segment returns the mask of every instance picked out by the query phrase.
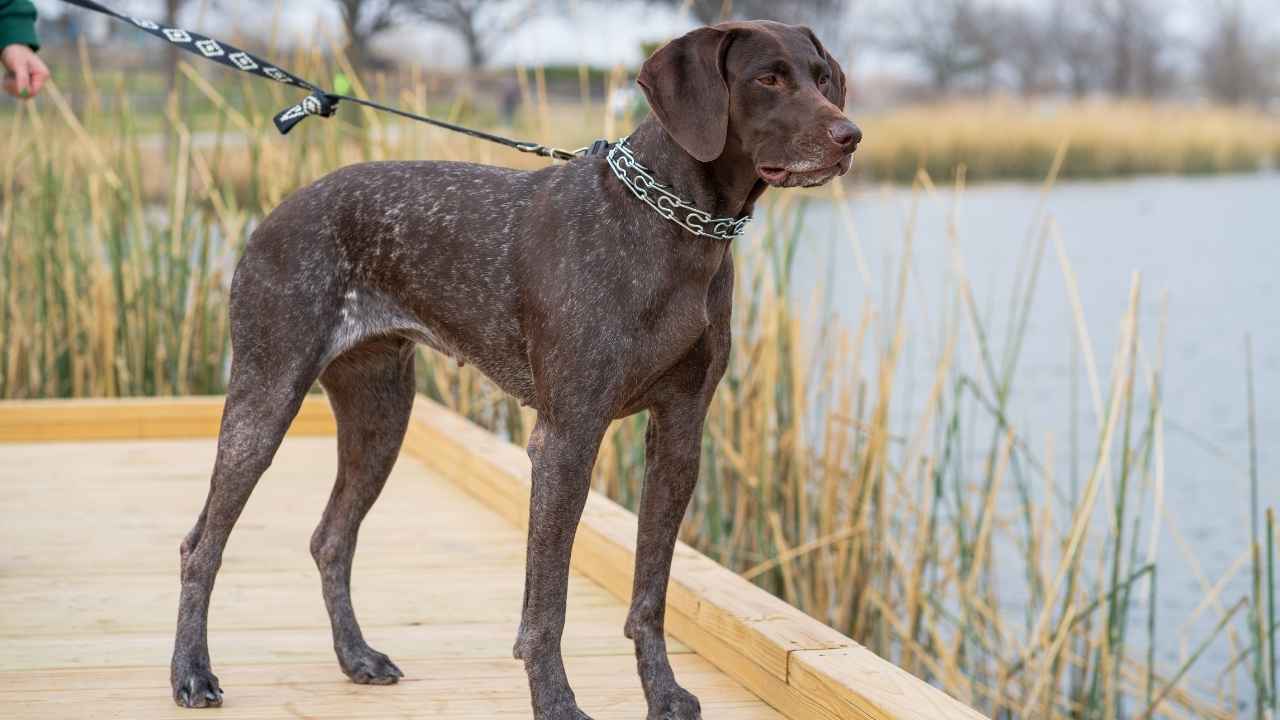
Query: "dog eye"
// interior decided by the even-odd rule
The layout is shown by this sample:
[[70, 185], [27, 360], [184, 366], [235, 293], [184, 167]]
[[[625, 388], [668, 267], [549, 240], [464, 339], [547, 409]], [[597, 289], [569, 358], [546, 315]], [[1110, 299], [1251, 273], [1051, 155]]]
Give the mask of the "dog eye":
[[776, 86], [778, 82], [777, 76], [773, 74], [766, 74], [758, 77], [756, 80], [759, 84], [770, 87]]
[[823, 87], [827, 86], [830, 80], [830, 76], [826, 75], [822, 75], [818, 80], [818, 86]]

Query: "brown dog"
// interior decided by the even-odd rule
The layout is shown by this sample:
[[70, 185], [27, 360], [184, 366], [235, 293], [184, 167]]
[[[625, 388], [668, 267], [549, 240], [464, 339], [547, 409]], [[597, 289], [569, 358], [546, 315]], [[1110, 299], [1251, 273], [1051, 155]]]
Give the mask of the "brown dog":
[[[289, 197], [254, 231], [233, 279], [230, 312], [234, 355], [210, 492], [198, 521], [181, 545], [181, 596], [171, 678], [174, 700], [187, 707], [217, 706], [223, 698], [207, 650], [207, 606], [228, 534], [308, 391], [318, 378], [330, 399], [338, 423], [338, 476], [328, 505], [312, 539], [341, 669], [356, 683], [393, 684], [402, 674], [389, 658], [365, 643], [350, 602], [350, 573], [359, 525], [383, 487], [401, 445], [414, 395], [413, 348], [417, 342], [480, 367], [493, 381], [539, 413], [529, 446], [533, 469], [524, 606], [515, 649], [529, 676], [535, 718], [585, 719], [568, 684], [560, 652], [571, 548], [600, 440], [610, 420], [650, 411], [633, 598], [625, 632], [633, 638], [650, 719], [693, 720], [701, 716], [697, 699], [676, 683], [666, 654], [663, 620], [673, 546], [697, 477], [703, 420], [729, 354], [733, 265], [729, 238], [700, 236], [641, 201], [601, 158], [584, 158], [530, 173], [458, 162], [373, 162], [341, 169]], [[754, 21], [698, 29], [662, 47], [645, 63], [638, 79], [654, 111], [627, 141], [633, 156], [687, 203], [713, 218], [744, 218], [767, 186], [818, 185], [846, 171], [861, 134], [842, 112], [846, 84], [840, 67], [808, 28]]]

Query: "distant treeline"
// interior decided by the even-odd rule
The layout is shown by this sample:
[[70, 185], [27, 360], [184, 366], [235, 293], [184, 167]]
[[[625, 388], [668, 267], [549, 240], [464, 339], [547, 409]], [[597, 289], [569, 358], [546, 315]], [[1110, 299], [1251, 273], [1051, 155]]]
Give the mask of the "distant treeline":
[[1068, 93], [1077, 97], [1100, 93], [1118, 97], [1206, 97], [1226, 104], [1271, 103], [1280, 95], [1280, 39], [1261, 2], [1253, 9], [1238, 0], [1198, 3], [1186, 9], [1190, 30], [1174, 32], [1170, 4], [1163, 0], [1020, 0], [1011, 4], [989, 0], [916, 0], [868, 15], [875, 20], [855, 31], [865, 42], [909, 58], [927, 73], [933, 93], [950, 94], [960, 90], [1013, 90], [1023, 94]]
[[[856, 74], [860, 60], [872, 56], [901, 59], [904, 76], [892, 84], [912, 96], [933, 98], [1000, 92], [1045, 95], [1196, 99], [1280, 109], [1280, 27], [1265, 1], [1222, 0], [1187, 4], [1176, 13], [1163, 0], [777, 0], [633, 0], [686, 9], [696, 21], [712, 23], [725, 19], [762, 18], [810, 24]], [[500, 43], [536, 15], [555, 14], [572, 17], [576, 7], [605, 0], [334, 0], [346, 35], [345, 54], [359, 72], [384, 69], [390, 64], [376, 53], [374, 43], [380, 36], [409, 24], [426, 24], [448, 30], [462, 42], [470, 69], [486, 67]], [[45, 25], [50, 34], [75, 35], [81, 11], [72, 10]], [[183, 11], [202, 7], [191, 0], [164, 0], [162, 22], [177, 25]], [[861, 84], [853, 83], [855, 99]], [[178, 57], [169, 51], [170, 64]]]

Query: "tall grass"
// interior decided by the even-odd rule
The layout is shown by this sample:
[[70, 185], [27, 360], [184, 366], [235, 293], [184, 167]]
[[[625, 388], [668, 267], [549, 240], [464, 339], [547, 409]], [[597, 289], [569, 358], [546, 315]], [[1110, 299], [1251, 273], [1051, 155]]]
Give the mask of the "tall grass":
[[865, 173], [879, 180], [911, 181], [921, 168], [937, 179], [951, 179], [955, 168], [965, 164], [970, 180], [1040, 179], [1064, 136], [1072, 140], [1059, 174], [1067, 178], [1097, 178], [1149, 174], [1192, 175], [1231, 172], [1249, 172], [1280, 165], [1280, 118], [1251, 111], [1187, 105], [1158, 105], [1130, 102], [1039, 103], [988, 100], [925, 105], [859, 117], [868, 141], [861, 159]]
[[[1247, 705], [1258, 718], [1275, 716], [1275, 541], [1273, 508], [1252, 535], [1253, 586], [1247, 598], [1221, 598], [1223, 582], [1206, 588], [1204, 607], [1217, 614], [1216, 627], [1173, 663], [1155, 652], [1170, 618], [1156, 618], [1162, 576], [1157, 562], [1163, 504], [1162, 327], [1140, 327], [1138, 307], [1143, 288], [1135, 275], [1128, 305], [1114, 309], [1120, 337], [1110, 362], [1096, 356], [1071, 264], [1051, 218], [1040, 209], [999, 317], [977, 303], [952, 222], [951, 265], [941, 301], [929, 307], [930, 326], [911, 325], [907, 307], [921, 295], [915, 276], [914, 231], [905, 233], [884, 301], [868, 300], [851, 319], [806, 311], [794, 264], [805, 217], [801, 199], [783, 193], [764, 207], [757, 230], [741, 247], [731, 364], [711, 409], [703, 442], [703, 471], [683, 539], [809, 613], [996, 717], [1054, 718], [1235, 717]], [[241, 89], [237, 105], [225, 101], [228, 90], [187, 69], [184, 91], [210, 104], [213, 130], [197, 134], [176, 102], [169, 103], [163, 136], [151, 133], [130, 111], [125, 84], [102, 88], [85, 65], [79, 114], [57, 88], [7, 121], [0, 177], [0, 398], [221, 392], [228, 359], [226, 311], [228, 277], [246, 234], [287, 192], [341, 164], [405, 156], [538, 164], [485, 145], [349, 109], [338, 120], [306, 122], [287, 142], [275, 137], [268, 115], [289, 100], [282, 89]], [[1014, 423], [1009, 413], [1027, 324], [1045, 272], [1062, 274], [1074, 312], [1072, 368], [1083, 389], [1083, 411], [1063, 403], [1069, 442]], [[519, 443], [532, 419], [476, 372], [423, 353], [420, 377], [424, 390]], [[549, 105], [537, 71], [523, 76], [529, 112], [516, 131], [570, 147], [599, 134], [616, 137], [627, 123], [597, 111], [570, 115]], [[596, 487], [634, 507], [643, 479], [643, 416], [613, 425], [596, 465]], [[411, 82], [398, 92], [400, 105], [461, 117], [467, 104], [431, 96], [425, 82]], [[1194, 683], [1207, 647], [1225, 641], [1235, 657], [1214, 688]], [[929, 379], [923, 399], [907, 390], [919, 373], [906, 359], [909, 340], [929, 347]], [[1047, 158], [1046, 194], [1073, 155], [1060, 138]], [[331, 71], [315, 57], [299, 56], [289, 66], [316, 78]], [[913, 171], [917, 197], [935, 188], [927, 171]], [[1063, 457], [1088, 459], [1078, 471], [1063, 471]], [[844, 187], [834, 185], [831, 199], [844, 210]], [[851, 243], [859, 241], [845, 209]], [[953, 176], [962, 193], [964, 169]]]

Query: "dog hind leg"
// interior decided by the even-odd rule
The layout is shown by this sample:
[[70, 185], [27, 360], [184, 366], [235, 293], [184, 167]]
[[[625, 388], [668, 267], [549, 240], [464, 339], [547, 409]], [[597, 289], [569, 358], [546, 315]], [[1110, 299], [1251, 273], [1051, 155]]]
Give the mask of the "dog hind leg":
[[250, 352], [234, 360], [218, 441], [217, 456], [204, 509], [181, 545], [181, 589], [174, 652], [171, 664], [171, 685], [175, 703], [185, 707], [215, 707], [222, 704], [222, 690], [212, 672], [207, 643], [207, 621], [210, 598], [227, 539], [259, 478], [266, 471], [315, 376], [320, 353], [315, 352], [310, 359], [281, 364], [276, 357], [266, 362], [266, 353]]
[[332, 362], [319, 378], [327, 393], [337, 421], [339, 463], [335, 484], [326, 508], [311, 541], [311, 552], [321, 573], [324, 598], [331, 621], [334, 645], [341, 669], [354, 682], [362, 684], [392, 684], [404, 675], [387, 656], [371, 648], [365, 641], [355, 615], [350, 594], [351, 569], [361, 522], [379, 495], [399, 453], [414, 400], [414, 347], [411, 341], [383, 337], [370, 340], [350, 350]]
[[[222, 704], [222, 691], [211, 669], [207, 638], [209, 601], [228, 537], [262, 474], [268, 469], [286, 432], [322, 368], [340, 300], [338, 279], [327, 275], [301, 277], [281, 274], [282, 264], [275, 255], [291, 248], [270, 235], [271, 230], [260, 227], [236, 270], [231, 289], [230, 324], [233, 353], [214, 466], [205, 505], [195, 525], [181, 544], [181, 587], [174, 649], [171, 665], [171, 686], [174, 702], [183, 707], [216, 707]], [[312, 259], [307, 268], [332, 261], [322, 257]], [[303, 248], [316, 253], [325, 251], [320, 244]]]

